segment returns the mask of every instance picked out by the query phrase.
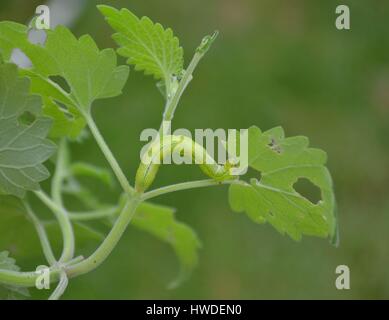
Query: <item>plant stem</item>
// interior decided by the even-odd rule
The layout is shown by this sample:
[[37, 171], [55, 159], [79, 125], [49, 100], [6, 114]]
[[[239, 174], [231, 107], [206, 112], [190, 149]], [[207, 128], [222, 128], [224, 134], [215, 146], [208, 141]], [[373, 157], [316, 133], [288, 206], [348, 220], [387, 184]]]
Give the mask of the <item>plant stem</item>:
[[23, 201], [27, 213], [37, 232], [38, 236], [40, 240], [44, 255], [49, 265], [54, 265], [57, 261], [55, 257], [50, 243], [46, 232], [45, 228], [30, 206], [27, 202], [28, 201]]
[[[0, 283], [2, 284], [15, 286], [26, 287], [33, 287], [36, 285], [36, 281], [40, 273], [34, 272], [21, 272], [4, 270], [0, 270]], [[57, 267], [50, 268], [50, 282], [57, 282], [60, 277], [61, 269]]]
[[[139, 193], [131, 196], [127, 202], [110, 232], [98, 249], [88, 258], [75, 263], [73, 262], [80, 260], [77, 258], [69, 264], [66, 264], [61, 266], [55, 265], [50, 268], [50, 281], [55, 282], [59, 280], [64, 269], [68, 278], [73, 277], [87, 273], [93, 270], [106, 260], [117, 244], [122, 236], [135, 213], [138, 206], [141, 201]], [[32, 287], [36, 285], [36, 281], [39, 275], [37, 272], [20, 272], [4, 270], [0, 270], [0, 283], [2, 284], [26, 287]], [[51, 199], [47, 200], [43, 195], [42, 201], [48, 202], [47, 204], [54, 207], [56, 203], [51, 203]]]
[[56, 163], [55, 172], [53, 176], [52, 183], [52, 197], [53, 199], [58, 205], [63, 206], [62, 195], [62, 188], [63, 180], [66, 175], [67, 150], [66, 141], [65, 139], [62, 139], [59, 144], [57, 155], [57, 159]]
[[[103, 263], [113, 250], [119, 241], [133, 217], [139, 204], [144, 200], [149, 199], [165, 194], [177, 191], [196, 188], [221, 185], [234, 184], [244, 184], [244, 182], [237, 180], [216, 181], [212, 179], [203, 180], [181, 183], [156, 189], [146, 193], [142, 196], [136, 193], [130, 197], [119, 216], [110, 232], [98, 249], [88, 258], [79, 262], [68, 264], [64, 266], [68, 278], [75, 277], [89, 272], [95, 269], [102, 263]], [[0, 270], [0, 284], [17, 285], [26, 287], [30, 287], [34, 286], [38, 275], [36, 272], [19, 272], [4, 270]], [[64, 269], [54, 265], [51, 269], [50, 280], [52, 282], [58, 281]], [[59, 209], [56, 204], [51, 202], [51, 199], [46, 199], [46, 197], [38, 192], [43, 201], [54, 210], [54, 208]]]
[[100, 132], [93, 119], [91, 115], [84, 115], [87, 122], [88, 126], [92, 133], [96, 141], [104, 155], [106, 159], [110, 165], [124, 191], [130, 195], [134, 193], [134, 189], [132, 187], [129, 183], [126, 177], [116, 159], [113, 155], [111, 151]]
[[233, 184], [239, 184], [243, 182], [237, 180], [233, 180], [217, 181], [213, 179], [206, 179], [204, 180], [192, 181], [188, 182], [180, 183], [152, 190], [142, 195], [142, 201], [143, 201], [160, 196], [166, 194], [178, 191], [190, 189], [206, 187], [213, 186]]
[[62, 271], [60, 278], [60, 280], [56, 288], [50, 296], [48, 300], [59, 300], [60, 298], [64, 293], [68, 285], [68, 277], [65, 271]]
[[173, 97], [168, 103], [164, 112], [163, 119], [163, 121], [170, 121], [173, 119], [175, 111], [183, 93], [192, 79], [193, 77], [192, 75], [198, 64], [204, 55], [203, 53], [197, 52], [196, 52], [186, 71], [185, 72], [183, 77], [180, 82], [176, 92]]
[[85, 221], [99, 219], [110, 217], [114, 215], [118, 212], [118, 207], [113, 206], [108, 208], [94, 211], [86, 212], [71, 212], [70, 211], [69, 216], [72, 221]]
[[93, 270], [103, 263], [113, 250], [121, 238], [127, 227], [133, 217], [140, 202], [141, 202], [139, 194], [135, 194], [130, 197], [119, 216], [110, 232], [103, 242], [100, 246], [91, 256], [79, 263], [72, 265], [67, 268], [67, 272], [68, 276], [72, 277], [84, 274], [89, 272]]
[[65, 209], [57, 204], [51, 199], [42, 191], [34, 191], [35, 195], [51, 210], [52, 210], [56, 217], [60, 226], [62, 232], [63, 240], [63, 250], [62, 255], [59, 261], [62, 262], [68, 261], [72, 259], [74, 255], [75, 245], [75, 241], [73, 229], [71, 222]]

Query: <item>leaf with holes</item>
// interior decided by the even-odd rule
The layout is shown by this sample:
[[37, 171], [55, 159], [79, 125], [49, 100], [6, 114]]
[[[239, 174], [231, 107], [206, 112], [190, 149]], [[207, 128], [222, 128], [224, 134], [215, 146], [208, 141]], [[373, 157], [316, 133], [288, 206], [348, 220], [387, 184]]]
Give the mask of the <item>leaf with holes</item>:
[[29, 94], [29, 80], [25, 78], [19, 78], [17, 72], [17, 67], [12, 64], [2, 64], [0, 67], [0, 194], [11, 194], [22, 198], [27, 190], [39, 190], [39, 183], [49, 177], [49, 173], [42, 163], [46, 161], [55, 151], [55, 145], [46, 138], [51, 126], [52, 121], [50, 119], [37, 116], [34, 122], [27, 124], [22, 124], [19, 118], [26, 112], [30, 112], [36, 115], [40, 107], [41, 103], [40, 98]]
[[[31, 82], [31, 93], [35, 93], [43, 97], [43, 113], [53, 119], [53, 123], [50, 133], [50, 138], [58, 138], [67, 136], [73, 139], [77, 138], [85, 126], [85, 121], [81, 114], [77, 109], [72, 101], [59, 85], [47, 78], [29, 69], [20, 69], [19, 72], [21, 75], [29, 77]], [[26, 26], [12, 22], [6, 21], [0, 23], [0, 50], [3, 54], [5, 59], [10, 60], [12, 51], [17, 48], [22, 49], [26, 53], [30, 52], [34, 47], [27, 39], [27, 34], [28, 30]]]
[[40, 95], [43, 99], [43, 113], [53, 119], [53, 124], [50, 133], [50, 137], [54, 139], [64, 137], [68, 137], [72, 139], [78, 138], [85, 127], [86, 122], [82, 114], [67, 94], [63, 91], [59, 85], [49, 79], [45, 78], [30, 70], [22, 69], [19, 74], [29, 77], [31, 81], [31, 92]]
[[[27, 298], [29, 297], [29, 293], [27, 289], [15, 286], [3, 285], [0, 284], [0, 300], [5, 300], [3, 299], [12, 300]], [[9, 258], [9, 253], [6, 251], [2, 251], [4, 252], [0, 252], [0, 269], [2, 270], [13, 271], [18, 271], [21, 269], [15, 264], [15, 260], [10, 257]]]
[[113, 29], [117, 32], [113, 37], [120, 47], [117, 52], [128, 59], [128, 64], [135, 65], [135, 69], [143, 71], [148, 75], [152, 75], [157, 79], [163, 79], [168, 86], [174, 75], [178, 75], [182, 72], [184, 63], [183, 50], [179, 43], [179, 39], [175, 37], [171, 29], [165, 29], [159, 23], [155, 24], [147, 17], [139, 18], [126, 9], [118, 10], [109, 6], [101, 5], [99, 9]]
[[[80, 113], [88, 113], [94, 101], [100, 99], [114, 97], [120, 94], [129, 74], [129, 66], [117, 66], [117, 57], [114, 49], [105, 49], [100, 51], [92, 38], [87, 34], [78, 39], [65, 27], [59, 26], [54, 30], [47, 30], [47, 39], [44, 46], [32, 44], [28, 41], [28, 27], [12, 22], [0, 22], [0, 50], [5, 51], [5, 57], [9, 58], [11, 48], [18, 48], [24, 52], [31, 61], [33, 66], [32, 70], [25, 70], [24, 74], [31, 78], [33, 92], [38, 94], [45, 98], [50, 98], [51, 102], [55, 102], [60, 110], [63, 104], [63, 113], [68, 113], [75, 118], [76, 123], [71, 123], [74, 127], [70, 129], [70, 133], [64, 132], [73, 137], [80, 132], [79, 128], [81, 125], [79, 121]], [[57, 116], [52, 110], [53, 105], [49, 103], [46, 109], [51, 116], [63, 126], [65, 122], [63, 116]], [[59, 86], [51, 77], [62, 77], [66, 82], [70, 92], [66, 92], [66, 88]]]
[[[86, 123], [84, 118], [78, 111], [78, 110], [71, 105], [67, 105], [66, 108], [61, 108], [60, 104], [54, 100], [50, 98], [43, 98], [43, 106], [44, 114], [53, 119], [53, 123], [51, 131], [49, 136], [54, 139], [64, 137], [69, 137], [70, 139], [74, 139], [78, 138], [85, 127]], [[41, 91], [32, 90], [38, 93]]]
[[[288, 234], [292, 239], [299, 240], [304, 235], [336, 238], [335, 201], [331, 176], [325, 166], [327, 155], [321, 150], [307, 147], [309, 143], [306, 137], [297, 137], [285, 138], [283, 129], [279, 127], [262, 133], [258, 127], [250, 127], [249, 132], [249, 166], [260, 173], [260, 179], [252, 179], [250, 183], [244, 182], [230, 186], [229, 194], [231, 207], [238, 212], [245, 211], [251, 219], [258, 223], [269, 222], [280, 232]], [[295, 190], [294, 185], [300, 178], [306, 178], [321, 190], [321, 200], [317, 203], [313, 203]]]

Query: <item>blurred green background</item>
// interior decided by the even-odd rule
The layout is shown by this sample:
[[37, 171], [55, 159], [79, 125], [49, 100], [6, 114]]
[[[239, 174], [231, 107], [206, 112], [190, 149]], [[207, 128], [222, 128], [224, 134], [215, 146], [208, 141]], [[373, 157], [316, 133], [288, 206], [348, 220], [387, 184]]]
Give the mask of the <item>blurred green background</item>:
[[[216, 29], [220, 31], [219, 39], [198, 69], [188, 91], [184, 95], [173, 124], [175, 128], [246, 128], [251, 125], [257, 125], [265, 130], [281, 124], [289, 136], [302, 134], [310, 137], [311, 144], [328, 152], [330, 169], [334, 179], [338, 203], [341, 241], [337, 249], [323, 239], [304, 238], [300, 244], [280, 235], [269, 225], [255, 225], [243, 214], [235, 214], [229, 209], [225, 187], [181, 192], [158, 199], [160, 203], [177, 207], [177, 219], [193, 226], [202, 242], [199, 265], [191, 278], [176, 290], [167, 290], [166, 286], [178, 272], [178, 263], [170, 247], [144, 233], [130, 228], [110, 258], [96, 271], [71, 281], [64, 298], [111, 299], [296, 299], [360, 299], [389, 298], [389, 67], [389, 1], [236, 0], [158, 1], [87, 1], [87, 7], [72, 29], [77, 36], [88, 33], [94, 37], [101, 48], [115, 46], [110, 37], [112, 32], [94, 7], [98, 2], [131, 9], [138, 15], [146, 15], [166, 26], [170, 26], [180, 38], [188, 61], [202, 37]], [[97, 122], [120, 163], [133, 181], [141, 147], [138, 136], [144, 128], [158, 127], [163, 109], [163, 101], [152, 80], [132, 71], [123, 96], [98, 102], [94, 112]], [[28, 270], [43, 262], [37, 238], [31, 240], [32, 226], [10, 222], [1, 226], [0, 245], [6, 245], [23, 269]], [[29, 0], [2, 0], [0, 4], [0, 20], [28, 21], [41, 1]], [[168, 167], [161, 169], [156, 186], [203, 177], [198, 168]], [[106, 164], [94, 141], [90, 140], [72, 146], [73, 157], [101, 165]], [[351, 12], [351, 31], [340, 31], [335, 28], [335, 7], [340, 4], [349, 4]], [[338, 291], [335, 287], [335, 267], [342, 263], [351, 268], [351, 290]], [[96, 188], [95, 192], [108, 201], [114, 201], [120, 189], [110, 192]], [[97, 246], [98, 241], [82, 241], [79, 253], [87, 254]], [[47, 293], [33, 292], [34, 299], [44, 297]]]

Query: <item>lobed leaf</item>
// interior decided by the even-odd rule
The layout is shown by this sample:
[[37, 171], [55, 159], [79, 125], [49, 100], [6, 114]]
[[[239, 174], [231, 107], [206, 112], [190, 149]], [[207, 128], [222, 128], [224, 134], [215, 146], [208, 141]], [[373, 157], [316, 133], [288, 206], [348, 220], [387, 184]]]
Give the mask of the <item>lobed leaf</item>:
[[[31, 61], [33, 68], [23, 72], [31, 78], [33, 92], [43, 96], [45, 103], [45, 111], [55, 119], [54, 136], [65, 134], [71, 137], [77, 136], [85, 125], [82, 120], [82, 114], [88, 113], [95, 100], [112, 97], [119, 95], [128, 77], [129, 70], [128, 66], [117, 66], [117, 57], [114, 49], [105, 49], [100, 51], [92, 38], [87, 34], [78, 39], [66, 28], [62, 26], [47, 31], [47, 38], [44, 45], [35, 45], [28, 41], [28, 27], [12, 22], [0, 22], [0, 48], [4, 53], [5, 58], [9, 60], [11, 49], [17, 48], [23, 51]], [[71, 91], [67, 92], [65, 86], [60, 86], [51, 78], [60, 76]], [[57, 105], [57, 112], [52, 110]], [[64, 117], [69, 117], [68, 122]]]
[[[49, 174], [43, 164], [55, 151], [55, 145], [46, 138], [51, 126], [51, 120], [37, 116], [41, 103], [40, 98], [29, 94], [29, 80], [25, 78], [19, 78], [16, 65], [10, 64], [0, 64], [0, 194], [11, 194], [22, 198], [27, 190], [39, 190], [39, 182], [48, 178]], [[20, 121], [20, 117], [26, 112], [36, 115], [36, 119], [32, 123], [24, 124]]]
[[[245, 211], [253, 221], [260, 223], [269, 222], [282, 234], [287, 233], [292, 239], [299, 240], [304, 235], [336, 238], [335, 200], [331, 176], [325, 165], [326, 161], [326, 154], [321, 150], [308, 147], [308, 139], [304, 137], [285, 138], [283, 129], [278, 127], [262, 133], [258, 127], [250, 127], [249, 132], [249, 166], [261, 174], [259, 179], [252, 179], [250, 183], [232, 184], [229, 191], [230, 203], [233, 210], [239, 212]], [[314, 203], [296, 191], [294, 185], [301, 178], [307, 179], [321, 190], [321, 199], [318, 203]]]
[[112, 7], [101, 4], [98, 8], [112, 28], [117, 32], [112, 36], [119, 46], [118, 53], [128, 59], [128, 64], [134, 65], [136, 70], [144, 71], [148, 75], [152, 75], [157, 79], [163, 79], [168, 85], [174, 75], [179, 75], [183, 70], [184, 57], [183, 56], [183, 50], [179, 43], [179, 39], [175, 37], [171, 29], [164, 29], [162, 25], [158, 23], [154, 24], [148, 17], [139, 18], [127, 9], [118, 10]]

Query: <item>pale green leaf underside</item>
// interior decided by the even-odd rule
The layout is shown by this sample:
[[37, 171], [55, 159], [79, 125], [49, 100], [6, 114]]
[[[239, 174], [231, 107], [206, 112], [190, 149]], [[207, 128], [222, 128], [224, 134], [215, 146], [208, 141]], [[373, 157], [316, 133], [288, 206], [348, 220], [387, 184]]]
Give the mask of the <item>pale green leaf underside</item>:
[[[7, 299], [11, 299], [11, 300], [29, 297], [29, 293], [27, 289], [25, 288], [18, 287], [14, 286], [6, 286], [0, 285], [0, 300]], [[14, 259], [10, 257], [9, 258], [9, 253], [7, 251], [4, 251], [0, 252], [0, 270], [16, 271], [20, 271], [20, 269], [16, 264]]]
[[72, 139], [76, 139], [80, 135], [86, 124], [84, 117], [69, 96], [62, 90], [60, 86], [46, 77], [40, 75], [33, 71], [25, 69], [21, 69], [19, 73], [30, 78], [31, 82], [31, 92], [39, 95], [43, 97], [43, 113], [53, 119], [53, 125], [49, 136], [54, 139], [64, 137], [68, 137]]
[[[84, 118], [78, 111], [78, 110], [71, 105], [67, 105], [67, 109], [62, 109], [60, 105], [54, 100], [46, 97], [43, 101], [43, 107], [45, 115], [53, 119], [53, 124], [52, 128], [50, 132], [50, 138], [57, 139], [57, 138], [68, 137], [72, 139], [78, 138], [85, 127], [86, 122]], [[38, 92], [34, 90], [33, 92]]]
[[[335, 199], [333, 191], [332, 179], [325, 165], [326, 161], [326, 154], [321, 150], [308, 147], [308, 139], [302, 136], [297, 137], [285, 138], [282, 128], [278, 127], [263, 133], [256, 127], [250, 127], [249, 132], [249, 166], [260, 173], [257, 179], [252, 179], [250, 183], [235, 184], [230, 187], [230, 203], [233, 210], [240, 212], [245, 211], [254, 222], [262, 223], [267, 221], [275, 227], [279, 232], [288, 234], [293, 239], [298, 240], [304, 235], [335, 238], [336, 234]], [[301, 178], [307, 179], [319, 188], [321, 192], [321, 199], [316, 205], [295, 190], [293, 185]]]
[[137, 210], [131, 225], [137, 228], [150, 233], [162, 241], [166, 242], [172, 246], [181, 264], [181, 271], [178, 279], [171, 284], [170, 287], [176, 287], [189, 276], [198, 262], [198, 250], [200, 246], [200, 243], [196, 234], [191, 228], [184, 224], [177, 221], [174, 216], [174, 209], [159, 205], [147, 203], [142, 203]]
[[135, 66], [136, 70], [144, 71], [148, 75], [152, 75], [157, 79], [163, 79], [168, 83], [173, 75], [179, 75], [183, 69], [184, 60], [182, 47], [180, 47], [179, 40], [174, 35], [171, 29], [165, 29], [159, 23], [155, 24], [147, 17], [139, 18], [126, 9], [118, 10], [108, 6], [102, 5], [97, 7], [105, 17], [110, 26], [117, 32], [113, 37], [120, 47], [117, 52], [128, 59], [128, 63]]
[[[87, 34], [78, 39], [66, 28], [62, 26], [47, 31], [47, 39], [44, 45], [32, 45], [27, 38], [28, 30], [26, 26], [11, 22], [0, 22], [0, 48], [7, 60], [13, 49], [18, 48], [24, 52], [31, 61], [33, 69], [24, 73], [31, 78], [33, 92], [39, 94], [49, 102], [45, 106], [47, 113], [55, 119], [54, 124], [59, 126], [56, 135], [63, 133], [73, 137], [80, 131], [80, 127], [86, 124], [80, 120], [80, 113], [88, 112], [95, 100], [112, 97], [119, 95], [128, 77], [129, 70], [128, 66], [117, 66], [117, 57], [114, 49], [105, 49], [100, 51], [92, 38]], [[65, 122], [64, 116], [53, 111], [55, 104], [61, 112], [60, 106], [57, 102], [66, 107], [69, 114], [74, 117], [74, 121]], [[59, 87], [51, 80], [50, 76], [59, 76], [65, 80], [70, 89], [69, 93]], [[66, 125], [73, 126], [66, 132]]]
[[19, 78], [17, 72], [16, 66], [11, 64], [0, 64], [0, 194], [11, 194], [19, 197], [23, 197], [26, 190], [39, 190], [39, 182], [48, 178], [49, 174], [47, 170], [42, 163], [46, 161], [55, 151], [55, 145], [46, 138], [51, 126], [51, 120], [47, 118], [43, 118], [37, 117], [33, 123], [27, 125], [19, 123], [19, 117], [26, 111], [36, 114], [40, 107], [40, 99], [36, 96], [29, 95], [29, 80], [25, 78]]

